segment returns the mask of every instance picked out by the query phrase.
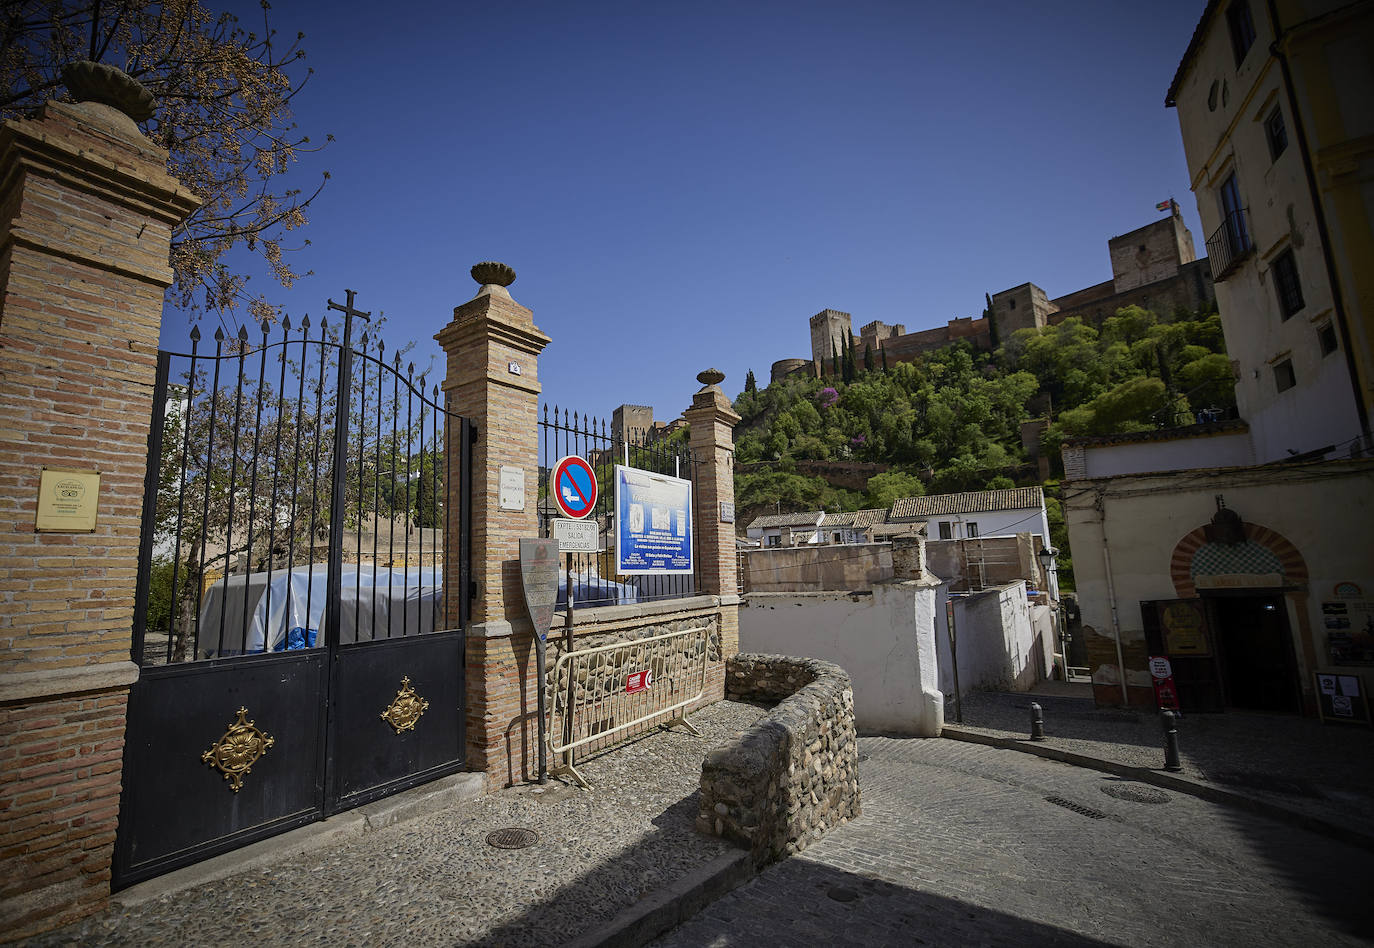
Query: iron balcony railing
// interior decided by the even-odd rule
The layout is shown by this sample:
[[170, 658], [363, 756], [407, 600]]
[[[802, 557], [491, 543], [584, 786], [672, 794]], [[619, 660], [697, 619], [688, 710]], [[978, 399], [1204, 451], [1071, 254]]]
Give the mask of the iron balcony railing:
[[1241, 208], [1226, 215], [1222, 223], [1207, 241], [1207, 249], [1214, 282], [1221, 282], [1253, 251], [1254, 245], [1249, 232], [1247, 209]]

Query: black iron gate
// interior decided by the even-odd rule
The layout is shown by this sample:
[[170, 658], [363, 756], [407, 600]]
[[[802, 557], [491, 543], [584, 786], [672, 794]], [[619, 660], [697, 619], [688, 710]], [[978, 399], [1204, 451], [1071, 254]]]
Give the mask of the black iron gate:
[[264, 323], [260, 343], [215, 333], [213, 354], [201, 352], [198, 332], [189, 354], [160, 353], [146, 486], [132, 658], [142, 669], [130, 695], [113, 884], [116, 889], [463, 768], [463, 639], [468, 601], [471, 423], [441, 406], [439, 390], [366, 335], [353, 347], [354, 293], [349, 290], [341, 322], [283, 326], [276, 342]]

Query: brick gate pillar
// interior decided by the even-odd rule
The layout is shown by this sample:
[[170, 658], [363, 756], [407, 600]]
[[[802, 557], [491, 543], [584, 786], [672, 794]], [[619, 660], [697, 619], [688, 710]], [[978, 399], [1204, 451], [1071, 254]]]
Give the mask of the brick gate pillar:
[[[166, 172], [167, 153], [143, 137], [129, 117], [104, 104], [48, 102], [35, 118], [9, 121], [0, 130], [0, 505], [0, 930], [10, 939], [57, 926], [101, 908], [107, 899], [119, 800], [126, 704], [139, 669], [129, 660], [149, 427], [164, 290], [170, 283], [170, 231], [200, 203]], [[81, 503], [96, 507], [94, 532], [35, 532], [43, 469], [100, 472], [98, 492], [89, 488]]]
[[[475, 589], [466, 641], [466, 724], [468, 769], [485, 772], [494, 785], [505, 786], [537, 777], [537, 690], [533, 631], [524, 605], [519, 566], [519, 538], [538, 536], [538, 355], [551, 340], [533, 324], [531, 311], [514, 301], [506, 288], [516, 275], [504, 264], [486, 263], [472, 267], [472, 275], [481, 286], [475, 298], [455, 308], [452, 322], [436, 336], [448, 356], [444, 387], [450, 410], [472, 419], [478, 433], [472, 446], [471, 569]], [[449, 549], [458, 549], [457, 518], [450, 522]], [[449, 503], [457, 510], [458, 497], [451, 493]], [[457, 445], [450, 443], [451, 456], [457, 457]]]
[[738, 652], [738, 613], [737, 554], [734, 519], [733, 457], [734, 452], [733, 429], [741, 419], [718, 384], [724, 380], [724, 374], [711, 368], [696, 377], [703, 386], [694, 396], [692, 406], [684, 413], [690, 427], [690, 446], [697, 460], [696, 488], [697, 510], [697, 554], [700, 558], [702, 593], [719, 597], [721, 602], [721, 663], [709, 668], [707, 700], [724, 698], [724, 660]]

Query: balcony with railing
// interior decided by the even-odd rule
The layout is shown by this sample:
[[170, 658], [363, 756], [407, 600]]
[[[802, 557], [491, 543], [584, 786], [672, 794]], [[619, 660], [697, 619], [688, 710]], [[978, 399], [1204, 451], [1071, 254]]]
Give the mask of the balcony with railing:
[[1249, 232], [1247, 209], [1240, 208], [1227, 214], [1222, 223], [1207, 240], [1207, 249], [1214, 283], [1220, 282], [1230, 275], [1243, 260], [1253, 252], [1254, 245]]

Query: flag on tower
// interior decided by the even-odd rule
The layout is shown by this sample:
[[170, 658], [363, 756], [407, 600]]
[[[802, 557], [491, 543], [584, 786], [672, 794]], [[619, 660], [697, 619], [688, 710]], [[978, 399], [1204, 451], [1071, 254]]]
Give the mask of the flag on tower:
[[1170, 211], [1173, 209], [1174, 205], [1172, 198], [1156, 204], [1156, 209], [1159, 211]]

